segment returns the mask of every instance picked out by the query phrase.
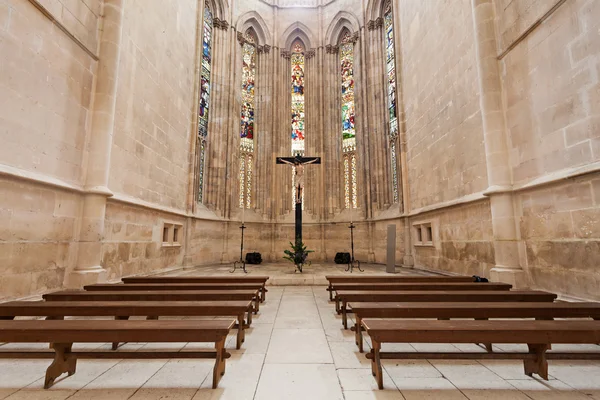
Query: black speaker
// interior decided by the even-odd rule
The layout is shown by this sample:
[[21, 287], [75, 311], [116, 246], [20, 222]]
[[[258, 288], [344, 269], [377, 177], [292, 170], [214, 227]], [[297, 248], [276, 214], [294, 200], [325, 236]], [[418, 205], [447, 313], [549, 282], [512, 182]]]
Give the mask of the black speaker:
[[260, 253], [256, 252], [252, 253], [247, 253], [246, 256], [246, 263], [248, 264], [257, 265], [262, 263], [262, 257]]
[[341, 252], [336, 254], [334, 261], [337, 264], [346, 264], [350, 263], [351, 259], [350, 253], [345, 252]]

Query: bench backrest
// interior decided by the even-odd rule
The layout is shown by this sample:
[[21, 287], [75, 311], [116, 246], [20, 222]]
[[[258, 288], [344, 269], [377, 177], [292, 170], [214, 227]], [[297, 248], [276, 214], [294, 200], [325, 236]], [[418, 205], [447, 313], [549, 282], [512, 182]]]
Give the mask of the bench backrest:
[[255, 298], [259, 291], [257, 290], [241, 290], [219, 291], [213, 291], [115, 291], [100, 291], [96, 292], [82, 291], [62, 291], [46, 294], [42, 296], [45, 300], [52, 301], [157, 301], [196, 301], [219, 300], [249, 300]]
[[149, 277], [126, 277], [121, 279], [125, 283], [211, 283], [209, 282], [218, 283], [230, 283], [234, 282], [243, 283], [245, 282], [250, 283], [255, 282], [266, 283], [269, 278], [268, 276], [234, 277], [236, 276], [178, 276], [176, 277], [153, 276]]
[[145, 291], [168, 290], [246, 290], [259, 289], [262, 287], [262, 283], [168, 283], [132, 284], [129, 283], [125, 284], [100, 284], [88, 285], [84, 287], [84, 290], [89, 291], [134, 291], [141, 290]]
[[553, 301], [557, 298], [556, 294], [540, 291], [338, 291], [337, 295], [340, 300], [350, 302], [443, 302], [490, 302], [507, 301], [520, 302], [524, 301], [543, 302]]
[[379, 282], [383, 283], [390, 282], [398, 282], [415, 283], [424, 282], [422, 283], [431, 282], [474, 282], [476, 278], [469, 276], [398, 276], [387, 274], [389, 275], [358, 275], [354, 276], [334, 275], [324, 277], [331, 283], [337, 283], [368, 282], [375, 283]]
[[513, 285], [502, 283], [477, 283], [473, 282], [469, 283], [444, 282], [436, 283], [410, 283], [389, 282], [385, 283], [336, 283], [332, 284], [333, 290], [360, 290], [364, 291], [369, 290], [417, 290], [421, 291], [428, 290], [459, 290], [463, 291], [490, 290], [510, 290]]

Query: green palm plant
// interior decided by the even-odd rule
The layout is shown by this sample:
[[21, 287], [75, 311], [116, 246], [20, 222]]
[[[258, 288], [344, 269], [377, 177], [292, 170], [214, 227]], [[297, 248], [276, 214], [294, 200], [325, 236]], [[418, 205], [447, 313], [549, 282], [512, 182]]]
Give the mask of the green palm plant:
[[307, 264], [310, 265], [310, 262], [307, 263], [307, 259], [309, 254], [315, 252], [307, 249], [303, 242], [299, 241], [294, 244], [291, 241], [290, 244], [291, 250], [284, 250], [285, 255], [283, 258], [289, 261], [294, 264], [301, 273], [303, 266]]

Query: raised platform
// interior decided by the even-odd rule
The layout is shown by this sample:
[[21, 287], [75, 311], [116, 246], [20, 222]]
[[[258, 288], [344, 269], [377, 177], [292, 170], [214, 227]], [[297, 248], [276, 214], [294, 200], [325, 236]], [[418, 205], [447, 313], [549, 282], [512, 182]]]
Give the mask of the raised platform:
[[[314, 263], [310, 266], [305, 266], [302, 273], [296, 272], [294, 266], [290, 263], [280, 262], [282, 263], [264, 263], [260, 265], [247, 265], [248, 275], [254, 274], [259, 275], [266, 275], [270, 277], [267, 285], [284, 286], [299, 286], [328, 285], [325, 276], [330, 275], [339, 275], [350, 274], [350, 272], [345, 272], [346, 265], [337, 265], [333, 263]], [[184, 269], [158, 274], [167, 276], [220, 275], [228, 274], [233, 268], [233, 264], [229, 265], [221, 264], [223, 265], [202, 266]], [[385, 265], [365, 264], [360, 267], [366, 272], [360, 272], [355, 268], [353, 275], [367, 274], [368, 275], [386, 275], [385, 269]], [[396, 267], [396, 274], [403, 275], [435, 275], [426, 271]], [[237, 269], [235, 275], [244, 275], [243, 270]]]

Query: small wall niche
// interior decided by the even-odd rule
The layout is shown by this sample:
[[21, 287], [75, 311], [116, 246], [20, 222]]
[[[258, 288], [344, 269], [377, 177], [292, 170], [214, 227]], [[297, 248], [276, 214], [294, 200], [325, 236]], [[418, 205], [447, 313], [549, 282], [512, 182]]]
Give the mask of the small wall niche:
[[434, 240], [434, 230], [431, 222], [422, 222], [413, 224], [414, 240], [414, 246], [427, 246], [432, 247], [435, 245]]
[[168, 222], [163, 222], [162, 247], [181, 247], [182, 243], [183, 235], [183, 226], [180, 224]]

